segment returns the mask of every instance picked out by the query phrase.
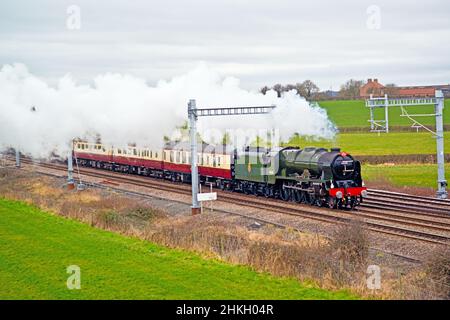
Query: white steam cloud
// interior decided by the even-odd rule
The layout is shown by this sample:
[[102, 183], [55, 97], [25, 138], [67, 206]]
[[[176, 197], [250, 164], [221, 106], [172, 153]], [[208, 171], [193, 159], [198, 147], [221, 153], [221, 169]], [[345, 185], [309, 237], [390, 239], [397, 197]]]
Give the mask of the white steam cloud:
[[187, 104], [190, 99], [196, 99], [198, 108], [217, 107], [276, 105], [278, 107], [269, 115], [257, 115], [201, 118], [198, 122], [199, 131], [206, 136], [215, 136], [210, 132], [245, 132], [249, 130], [277, 129], [282, 139], [287, 139], [295, 133], [326, 138], [331, 138], [335, 133], [335, 129], [323, 109], [311, 106], [302, 98], [292, 92], [288, 92], [281, 98], [277, 98], [276, 92], [270, 91], [265, 95], [240, 88], [238, 79], [230, 77], [224, 78], [203, 64], [186, 74], [174, 78], [169, 81], [161, 81], [154, 87], [148, 85], [144, 79], [128, 75], [112, 74], [98, 75], [93, 82], [93, 86], [77, 85], [70, 75], [61, 78], [56, 87], [49, 86], [46, 82], [31, 74], [23, 64], [4, 65], [0, 72], [0, 148], [19, 147], [22, 152], [41, 157], [47, 157], [52, 151], [61, 154], [67, 151], [70, 141], [76, 137], [87, 137], [99, 134], [104, 142], [117, 145], [125, 145], [131, 141], [143, 146], [160, 147], [164, 136], [173, 137], [175, 128], [183, 124], [187, 119]]

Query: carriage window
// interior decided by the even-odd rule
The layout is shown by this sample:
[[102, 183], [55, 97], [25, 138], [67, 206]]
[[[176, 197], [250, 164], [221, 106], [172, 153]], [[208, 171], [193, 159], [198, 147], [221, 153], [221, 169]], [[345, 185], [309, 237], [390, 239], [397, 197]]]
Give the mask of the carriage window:
[[182, 163], [187, 163], [186, 160], [186, 152], [182, 152]]
[[121, 149], [117, 149], [118, 154], [119, 154], [123, 153], [121, 151]]
[[216, 160], [216, 156], [211, 157], [213, 158], [213, 166], [216, 167], [216, 163], [217, 165]]
[[220, 167], [221, 165], [221, 156], [218, 156], [217, 159], [217, 166]]
[[175, 152], [171, 151], [170, 154], [170, 162], [173, 162], [174, 154], [173, 153]]
[[159, 153], [155, 152], [155, 158], [159, 157], [158, 156], [158, 154]]

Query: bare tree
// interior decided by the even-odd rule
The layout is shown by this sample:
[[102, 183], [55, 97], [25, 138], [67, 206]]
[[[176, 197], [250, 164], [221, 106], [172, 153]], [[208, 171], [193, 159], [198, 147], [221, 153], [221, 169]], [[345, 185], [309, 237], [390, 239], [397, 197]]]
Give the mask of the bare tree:
[[260, 91], [264, 96], [267, 92], [268, 90], [269, 92], [270, 88], [266, 86], [265, 86], [261, 88]]
[[341, 87], [339, 94], [341, 98], [354, 99], [358, 98], [360, 94], [360, 87], [364, 84], [364, 80], [360, 80], [350, 79], [343, 85]]
[[284, 86], [283, 91], [288, 91], [297, 89], [296, 88], [296, 86], [292, 84], [288, 84]]
[[315, 83], [310, 80], [306, 80], [301, 83], [297, 83], [295, 86], [295, 90], [296, 89], [298, 94], [303, 97], [307, 99], [311, 98], [313, 95], [319, 92], [319, 88]]
[[272, 88], [273, 90], [277, 92], [278, 97], [281, 97], [281, 95], [283, 91], [283, 86], [280, 84], [275, 84]]

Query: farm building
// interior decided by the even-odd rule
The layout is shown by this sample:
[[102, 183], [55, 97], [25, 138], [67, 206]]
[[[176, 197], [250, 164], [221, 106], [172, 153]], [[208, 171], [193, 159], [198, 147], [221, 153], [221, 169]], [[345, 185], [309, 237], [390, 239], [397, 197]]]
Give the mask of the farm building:
[[446, 97], [450, 97], [450, 84], [444, 85], [415, 86], [385, 86], [377, 81], [379, 79], [373, 79], [369, 78], [366, 84], [363, 85], [360, 89], [360, 97], [366, 99], [364, 98], [369, 98], [372, 93], [374, 97], [375, 96], [382, 96], [387, 93], [390, 96], [403, 97], [420, 96], [424, 97], [429, 96], [434, 96], [435, 90], [439, 89], [443, 91]]

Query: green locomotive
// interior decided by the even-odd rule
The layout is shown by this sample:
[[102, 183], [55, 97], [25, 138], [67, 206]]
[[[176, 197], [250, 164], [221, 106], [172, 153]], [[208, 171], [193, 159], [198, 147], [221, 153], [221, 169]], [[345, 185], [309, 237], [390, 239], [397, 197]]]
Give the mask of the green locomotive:
[[268, 149], [257, 147], [246, 147], [242, 153], [235, 151], [234, 158], [234, 180], [235, 188], [247, 194], [263, 195], [267, 197], [273, 197], [321, 206], [327, 206], [331, 208], [353, 208], [361, 202], [363, 198], [367, 196], [367, 191], [363, 184], [361, 173], [361, 164], [350, 155], [337, 148], [328, 149], [311, 147], [302, 149], [294, 147], [289, 147]]

